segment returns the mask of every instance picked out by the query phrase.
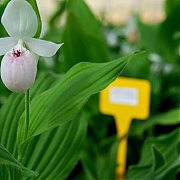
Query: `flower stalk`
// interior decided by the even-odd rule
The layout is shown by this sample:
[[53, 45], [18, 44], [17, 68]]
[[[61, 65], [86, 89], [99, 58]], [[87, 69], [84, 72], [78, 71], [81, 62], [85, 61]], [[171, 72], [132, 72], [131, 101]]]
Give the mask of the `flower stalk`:
[[28, 89], [25, 93], [25, 128], [26, 136], [27, 138], [29, 127], [30, 113], [30, 90]]

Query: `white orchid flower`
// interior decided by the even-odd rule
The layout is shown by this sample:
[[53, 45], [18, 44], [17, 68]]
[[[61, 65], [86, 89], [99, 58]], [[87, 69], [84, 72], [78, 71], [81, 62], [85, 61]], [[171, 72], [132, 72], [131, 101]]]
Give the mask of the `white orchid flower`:
[[31, 87], [35, 80], [37, 71], [37, 60], [39, 56], [48, 57], [55, 55], [58, 50], [63, 44], [56, 44], [52, 42], [41, 40], [32, 37], [36, 34], [38, 27], [38, 22], [37, 17], [31, 5], [25, 0], [11, 0], [7, 5], [1, 19], [3, 25], [10, 37], [0, 38], [0, 55], [5, 55], [2, 60], [1, 65], [1, 77], [3, 82], [8, 89], [14, 92], [23, 92], [27, 90]]

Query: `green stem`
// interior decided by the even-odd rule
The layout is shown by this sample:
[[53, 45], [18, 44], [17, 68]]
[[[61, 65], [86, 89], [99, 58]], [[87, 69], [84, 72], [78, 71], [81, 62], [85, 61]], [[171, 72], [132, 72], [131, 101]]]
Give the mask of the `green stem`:
[[27, 137], [29, 126], [30, 112], [29, 114], [30, 108], [30, 93], [28, 89], [25, 93], [25, 127], [26, 137]]

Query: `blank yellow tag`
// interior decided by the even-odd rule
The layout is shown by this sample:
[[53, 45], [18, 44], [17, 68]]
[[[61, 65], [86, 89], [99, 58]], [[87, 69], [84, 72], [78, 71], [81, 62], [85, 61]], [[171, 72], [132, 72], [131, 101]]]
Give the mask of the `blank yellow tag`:
[[118, 149], [118, 154], [117, 161], [118, 165], [117, 170], [117, 175], [118, 179], [124, 179], [125, 175], [126, 162], [127, 144], [127, 136], [131, 122], [133, 118], [140, 119], [142, 120], [147, 118], [149, 114], [150, 94], [150, 83], [146, 80], [142, 80], [130, 78], [125, 78], [119, 77], [104, 90], [100, 93], [100, 111], [105, 114], [112, 115], [114, 116], [116, 124], [117, 132], [117, 137], [122, 138]]

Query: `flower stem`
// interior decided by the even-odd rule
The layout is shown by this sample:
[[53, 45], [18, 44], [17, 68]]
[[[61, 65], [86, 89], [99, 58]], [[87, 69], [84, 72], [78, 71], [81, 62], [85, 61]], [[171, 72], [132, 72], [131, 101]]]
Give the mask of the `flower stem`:
[[28, 89], [25, 93], [25, 127], [26, 137], [27, 137], [29, 126], [30, 112], [29, 114], [30, 108], [30, 93]]

